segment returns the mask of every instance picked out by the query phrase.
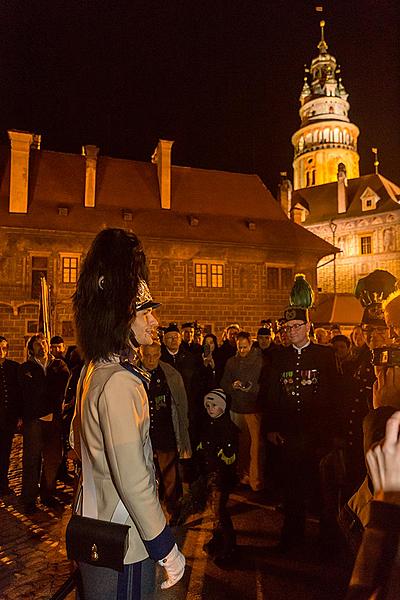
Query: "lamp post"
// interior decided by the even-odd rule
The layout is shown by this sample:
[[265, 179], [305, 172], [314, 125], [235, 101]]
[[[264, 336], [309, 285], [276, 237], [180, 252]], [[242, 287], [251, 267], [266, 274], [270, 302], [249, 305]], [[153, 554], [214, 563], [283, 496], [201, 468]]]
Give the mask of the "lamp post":
[[[337, 224], [331, 218], [329, 225], [330, 228], [332, 232], [332, 245], [335, 246], [336, 240], [336, 234]], [[334, 254], [333, 263], [333, 289], [335, 295], [336, 293], [336, 253]]]

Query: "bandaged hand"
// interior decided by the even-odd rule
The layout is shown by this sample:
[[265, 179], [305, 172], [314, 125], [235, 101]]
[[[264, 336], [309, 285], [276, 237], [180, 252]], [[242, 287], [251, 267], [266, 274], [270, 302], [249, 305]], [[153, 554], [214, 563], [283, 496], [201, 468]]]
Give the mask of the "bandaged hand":
[[185, 567], [185, 559], [184, 555], [180, 552], [176, 543], [172, 549], [166, 557], [157, 562], [166, 570], [167, 574], [167, 578], [161, 585], [161, 589], [167, 589], [171, 587], [177, 583], [182, 577], [184, 573]]

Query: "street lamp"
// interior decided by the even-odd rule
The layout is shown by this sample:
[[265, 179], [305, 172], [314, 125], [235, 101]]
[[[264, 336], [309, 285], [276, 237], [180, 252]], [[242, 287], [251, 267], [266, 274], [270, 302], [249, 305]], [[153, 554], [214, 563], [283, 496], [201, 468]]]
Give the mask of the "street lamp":
[[[329, 225], [330, 228], [332, 232], [332, 245], [335, 246], [336, 240], [336, 234], [337, 224], [331, 218]], [[333, 263], [333, 289], [335, 295], [336, 293], [336, 253], [334, 254]]]

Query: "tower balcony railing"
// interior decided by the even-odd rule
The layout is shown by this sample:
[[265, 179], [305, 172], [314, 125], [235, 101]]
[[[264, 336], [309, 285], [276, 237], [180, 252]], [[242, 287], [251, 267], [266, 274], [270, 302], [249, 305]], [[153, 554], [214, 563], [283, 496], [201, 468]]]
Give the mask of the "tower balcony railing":
[[357, 145], [354, 143], [329, 142], [313, 142], [311, 143], [305, 143], [303, 148], [301, 151], [299, 148], [295, 149], [295, 153], [294, 158], [310, 152], [323, 149], [334, 148], [339, 148], [351, 150], [357, 152]]

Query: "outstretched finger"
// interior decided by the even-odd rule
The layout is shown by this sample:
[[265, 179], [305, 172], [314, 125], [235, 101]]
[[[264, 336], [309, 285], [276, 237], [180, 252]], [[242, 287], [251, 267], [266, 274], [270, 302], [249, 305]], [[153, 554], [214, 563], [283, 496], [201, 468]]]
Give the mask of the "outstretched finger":
[[385, 437], [383, 444], [383, 448], [386, 449], [399, 445], [399, 439], [400, 417], [400, 411], [397, 411], [389, 418], [386, 424], [386, 428]]

